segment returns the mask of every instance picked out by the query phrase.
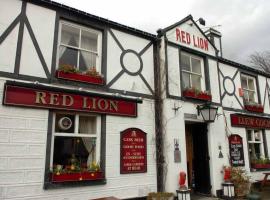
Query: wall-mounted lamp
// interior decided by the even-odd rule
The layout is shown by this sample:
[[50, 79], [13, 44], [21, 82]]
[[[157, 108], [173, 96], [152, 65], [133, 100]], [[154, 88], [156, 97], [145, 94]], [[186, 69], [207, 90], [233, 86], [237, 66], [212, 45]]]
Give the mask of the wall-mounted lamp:
[[197, 108], [198, 115], [200, 115], [201, 114], [204, 121], [208, 123], [208, 122], [211, 123], [209, 122], [214, 122], [217, 115], [217, 113], [218, 107], [211, 106], [211, 104], [210, 103], [206, 103], [202, 105], [198, 105]]

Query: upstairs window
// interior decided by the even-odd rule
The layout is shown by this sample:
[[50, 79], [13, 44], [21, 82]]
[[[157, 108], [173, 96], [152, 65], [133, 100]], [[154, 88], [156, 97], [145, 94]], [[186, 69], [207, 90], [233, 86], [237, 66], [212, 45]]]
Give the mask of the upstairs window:
[[90, 70], [100, 72], [101, 64], [101, 55], [102, 33], [96, 30], [61, 21], [60, 26], [60, 34], [58, 56], [59, 60], [58, 64], [59, 70], [64, 68], [69, 70], [73, 67], [77, 71], [82, 72], [86, 72]]
[[203, 61], [201, 58], [185, 53], [181, 53], [181, 59], [182, 79], [182, 83], [185, 89], [192, 88], [201, 91], [205, 89], [205, 87], [202, 83], [203, 75]]
[[257, 103], [258, 101], [257, 94], [256, 96], [256, 91], [255, 78], [251, 76], [245, 75], [242, 74], [241, 77], [241, 84], [244, 96], [244, 102], [252, 102]]

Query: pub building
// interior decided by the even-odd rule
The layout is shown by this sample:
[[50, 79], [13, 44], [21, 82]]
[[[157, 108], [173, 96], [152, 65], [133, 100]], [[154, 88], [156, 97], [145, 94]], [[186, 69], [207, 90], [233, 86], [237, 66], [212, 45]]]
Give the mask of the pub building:
[[163, 29], [159, 29], [156, 35], [139, 30], [48, 0], [0, 0], [0, 89], [2, 94], [0, 109], [0, 199], [91, 199], [112, 196], [122, 199], [134, 199], [145, 198], [149, 193], [164, 190], [176, 194], [180, 171], [187, 174], [187, 186], [195, 192], [217, 196], [222, 189], [223, 177], [221, 171], [224, 165], [240, 166], [246, 169], [252, 181], [262, 179], [263, 172], [270, 170], [269, 165], [258, 165], [262, 160], [267, 162], [270, 139], [269, 75], [261, 71], [223, 58], [222, 53], [221, 33], [213, 29], [203, 32], [191, 15], [176, 23]]

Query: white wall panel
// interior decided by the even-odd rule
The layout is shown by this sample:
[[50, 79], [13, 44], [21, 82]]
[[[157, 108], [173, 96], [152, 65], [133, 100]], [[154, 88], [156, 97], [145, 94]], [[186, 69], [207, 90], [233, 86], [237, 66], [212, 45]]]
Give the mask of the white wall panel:
[[179, 63], [179, 53], [178, 48], [177, 48], [169, 46], [167, 48], [167, 55], [168, 69], [167, 74], [168, 72], [168, 80], [169, 94], [172, 95], [177, 96], [181, 96], [180, 74]]
[[220, 103], [220, 94], [219, 83], [218, 74], [217, 61], [215, 61], [210, 59], [208, 60], [209, 66], [209, 74], [210, 84], [212, 99], [212, 101], [216, 103]]
[[33, 43], [31, 39], [28, 31], [26, 27], [25, 26], [23, 35], [24, 34], [22, 46], [22, 50], [20, 68], [20, 74], [28, 75], [33, 76], [39, 77], [46, 78], [46, 75], [39, 58]]
[[21, 10], [22, 1], [16, 0], [1, 0], [0, 3], [0, 36], [4, 32], [17, 16], [20, 14]]
[[18, 32], [19, 28], [19, 23], [13, 30], [2, 43], [0, 46], [0, 71], [8, 72], [12, 73], [14, 72], [15, 62], [16, 53], [17, 45]]
[[28, 3], [27, 5], [26, 14], [27, 16], [34, 33], [42, 53], [46, 63], [48, 67], [48, 70], [51, 71], [52, 54], [53, 48], [54, 31], [55, 25], [55, 20], [56, 12], [45, 8]]

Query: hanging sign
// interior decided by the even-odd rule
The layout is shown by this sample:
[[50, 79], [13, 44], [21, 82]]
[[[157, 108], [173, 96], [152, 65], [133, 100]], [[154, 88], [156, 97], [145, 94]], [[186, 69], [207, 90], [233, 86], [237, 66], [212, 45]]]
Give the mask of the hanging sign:
[[139, 129], [135, 128], [130, 128], [121, 132], [120, 159], [120, 172], [121, 174], [134, 173], [143, 173], [147, 171], [147, 148], [146, 133]]
[[44, 108], [49, 109], [51, 108], [56, 109], [87, 112], [102, 113], [113, 115], [136, 117], [137, 115], [137, 101], [134, 99], [122, 98], [118, 98], [113, 96], [101, 94], [85, 92], [67, 90], [62, 88], [56, 88], [45, 86], [17, 83], [19, 85], [10, 84], [6, 83], [5, 87], [3, 103], [5, 105], [17, 106], [39, 108]]
[[234, 134], [229, 136], [229, 143], [230, 161], [232, 166], [243, 166], [245, 165], [244, 158], [243, 145], [242, 138], [238, 135], [237, 135]]
[[239, 127], [254, 128], [266, 129], [270, 129], [270, 118], [257, 117], [244, 115], [238, 114], [232, 114], [230, 115], [231, 119], [231, 126]]

